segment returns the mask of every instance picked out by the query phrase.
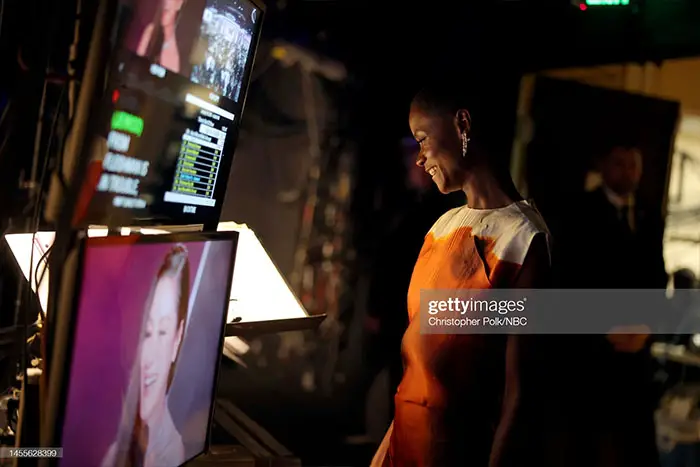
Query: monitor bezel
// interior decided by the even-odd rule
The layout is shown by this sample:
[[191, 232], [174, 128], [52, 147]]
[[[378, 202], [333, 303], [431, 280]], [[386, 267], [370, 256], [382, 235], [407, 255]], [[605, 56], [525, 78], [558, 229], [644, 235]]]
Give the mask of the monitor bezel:
[[[155, 215], [146, 207], [146, 213], [149, 217], [136, 216], [134, 210], [126, 209], [122, 211], [129, 218], [129, 222], [112, 222], [107, 219], [89, 218], [73, 219], [73, 227], [78, 228], [84, 228], [92, 224], [98, 224], [110, 227], [118, 227], [125, 225], [136, 227], [150, 227], [192, 225], [203, 225], [205, 230], [214, 230], [220, 219], [228, 187], [228, 183], [239, 141], [241, 121], [245, 112], [249, 88], [259, 47], [265, 20], [267, 15], [267, 9], [262, 0], [242, 0], [249, 2], [260, 11], [260, 17], [257, 23], [252, 36], [250, 57], [243, 74], [241, 92], [239, 99], [240, 113], [237, 117], [236, 122], [230, 130], [226, 145], [230, 147], [230, 157], [222, 158], [220, 169], [220, 176], [214, 189], [216, 204], [202, 216], [180, 213], [176, 215]], [[90, 114], [96, 116], [100, 114], [104, 97], [111, 89], [108, 84], [113, 83], [109, 77], [114, 69], [119, 50], [123, 48], [122, 44], [111, 43], [108, 50], [109, 55], [104, 61], [104, 68], [107, 78], [103, 91], [90, 107]], [[86, 141], [81, 150], [81, 156], [84, 160], [86, 170], [92, 160], [90, 140], [97, 134], [97, 127], [99, 119], [95, 118], [87, 125]], [[74, 188], [79, 192], [84, 188], [83, 184], [86, 177], [78, 177], [80, 181]], [[120, 22], [118, 18], [109, 28], [113, 31], [120, 28]], [[191, 84], [207, 89], [205, 85]], [[91, 199], [95, 192], [94, 186], [91, 192]], [[173, 206], [185, 206], [177, 203], [172, 203]], [[179, 75], [186, 79], [190, 78]]]
[[[78, 265], [73, 296], [70, 325], [68, 333], [66, 357], [61, 368], [55, 373], [61, 373], [60, 393], [56, 401], [56, 421], [52, 437], [55, 445], [59, 447], [62, 443], [67, 406], [67, 400], [70, 388], [71, 373], [75, 351], [75, 334], [79, 315], [80, 301], [79, 296], [83, 284], [85, 261], [85, 257], [88, 247], [97, 247], [133, 244], [183, 243], [209, 241], [232, 241], [232, 249], [228, 273], [228, 277], [232, 277], [235, 264], [239, 239], [239, 233], [234, 230], [224, 232], [192, 232], [156, 235], [139, 235], [96, 237], [84, 237], [80, 239], [78, 255]], [[211, 405], [209, 410], [205, 441], [203, 450], [195, 455], [184, 460], [183, 465], [199, 457], [208, 453], [211, 445], [211, 434], [213, 426], [215, 405], [221, 372], [220, 370], [226, 331], [227, 314], [232, 281], [228, 279], [226, 287], [226, 298], [224, 302], [218, 345], [216, 355], [216, 364], [214, 374], [211, 397]], [[56, 460], [55, 465], [60, 465], [60, 461]]]

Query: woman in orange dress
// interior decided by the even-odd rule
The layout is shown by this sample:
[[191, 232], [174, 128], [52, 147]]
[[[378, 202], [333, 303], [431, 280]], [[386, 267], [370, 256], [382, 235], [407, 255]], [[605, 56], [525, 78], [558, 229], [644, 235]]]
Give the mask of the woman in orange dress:
[[523, 353], [520, 348], [526, 336], [470, 334], [421, 334], [420, 329], [420, 291], [426, 289], [540, 288], [546, 286], [550, 270], [549, 235], [545, 223], [535, 208], [520, 197], [506, 170], [498, 170], [482, 149], [481, 130], [478, 111], [472, 115], [458, 88], [442, 82], [422, 90], [413, 100], [408, 123], [420, 149], [416, 163], [425, 170], [443, 194], [464, 190], [468, 204], [449, 211], [439, 218], [427, 234], [415, 266], [408, 292], [409, 325], [402, 341], [404, 376], [395, 397], [395, 417], [373, 461], [372, 466], [424, 467], [445, 467], [528, 466], [525, 451], [532, 449], [521, 429], [521, 372]]

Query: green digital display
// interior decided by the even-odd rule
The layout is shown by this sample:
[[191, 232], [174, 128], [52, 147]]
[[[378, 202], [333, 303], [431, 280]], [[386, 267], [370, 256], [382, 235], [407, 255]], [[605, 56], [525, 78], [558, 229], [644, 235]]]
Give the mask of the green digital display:
[[113, 130], [119, 130], [131, 133], [137, 136], [141, 136], [144, 128], [144, 122], [142, 118], [122, 111], [115, 111], [112, 117], [111, 126]]
[[589, 6], [626, 6], [630, 4], [630, 0], [585, 0], [585, 4]]

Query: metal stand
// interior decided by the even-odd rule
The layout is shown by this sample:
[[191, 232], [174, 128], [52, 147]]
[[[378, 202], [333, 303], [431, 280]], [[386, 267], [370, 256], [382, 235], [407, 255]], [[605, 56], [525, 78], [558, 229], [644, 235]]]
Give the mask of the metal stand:
[[213, 420], [238, 441], [241, 445], [212, 446], [208, 454], [192, 462], [192, 467], [210, 467], [222, 465], [231, 465], [251, 467], [301, 467], [301, 462], [287, 449], [265, 430], [246, 415], [232, 403], [223, 399], [216, 399]]
[[[39, 373], [34, 373], [30, 372], [27, 381], [23, 380], [21, 386], [20, 404], [18, 418], [18, 423], [15, 444], [16, 447], [23, 446], [39, 446], [40, 419], [39, 408]], [[38, 459], [30, 458], [15, 458], [11, 464], [15, 467], [34, 467], [38, 465]]]
[[[232, 437], [238, 441], [241, 445], [221, 446], [212, 446], [209, 453], [200, 459], [196, 459], [192, 465], [196, 467], [206, 467], [224, 464], [229, 465], [279, 467], [301, 467], [301, 461], [294, 457], [291, 452], [275, 439], [272, 435], [250, 418], [240, 409], [228, 400], [220, 398], [215, 401], [213, 420]], [[291, 331], [316, 329], [327, 316], [322, 315], [312, 317], [287, 319], [250, 323], [229, 323], [226, 327], [226, 337], [235, 336], [250, 338], [257, 337], [261, 335]]]

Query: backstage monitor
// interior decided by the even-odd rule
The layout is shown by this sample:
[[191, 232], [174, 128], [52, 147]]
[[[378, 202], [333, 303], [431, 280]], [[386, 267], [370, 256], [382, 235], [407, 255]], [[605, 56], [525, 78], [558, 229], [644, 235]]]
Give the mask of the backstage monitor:
[[85, 241], [81, 254], [76, 311], [71, 328], [72, 346], [69, 352], [58, 418], [56, 443], [64, 448], [60, 466], [90, 465], [95, 466], [151, 465], [176, 467], [205, 452], [208, 445], [228, 301], [238, 236], [236, 232], [89, 238]]
[[75, 226], [97, 225], [114, 226], [217, 224], [220, 214], [237, 141], [239, 126], [264, 14], [263, 5], [257, 0], [121, 0], [114, 26], [114, 46], [109, 60], [106, 92], [92, 111], [83, 156], [90, 162], [81, 186], [74, 219]]

